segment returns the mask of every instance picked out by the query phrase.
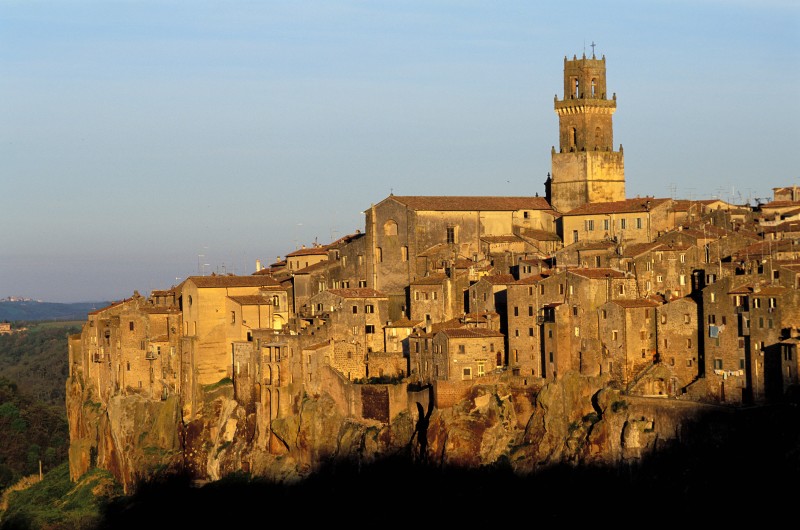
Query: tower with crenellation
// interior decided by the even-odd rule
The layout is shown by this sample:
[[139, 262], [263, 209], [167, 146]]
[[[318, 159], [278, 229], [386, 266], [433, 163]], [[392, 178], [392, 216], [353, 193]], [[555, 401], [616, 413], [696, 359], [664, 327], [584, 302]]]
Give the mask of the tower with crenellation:
[[546, 183], [546, 194], [548, 201], [554, 209], [563, 213], [588, 203], [619, 201], [625, 199], [624, 163], [621, 145], [618, 152], [613, 150], [613, 137], [612, 116], [616, 110], [616, 93], [609, 99], [606, 87], [606, 63], [605, 56], [598, 60], [593, 53], [590, 59], [584, 54], [579, 60], [575, 55], [571, 61], [564, 57], [564, 95], [561, 101], [556, 94], [554, 104], [559, 120], [559, 148], [552, 147], [552, 171]]

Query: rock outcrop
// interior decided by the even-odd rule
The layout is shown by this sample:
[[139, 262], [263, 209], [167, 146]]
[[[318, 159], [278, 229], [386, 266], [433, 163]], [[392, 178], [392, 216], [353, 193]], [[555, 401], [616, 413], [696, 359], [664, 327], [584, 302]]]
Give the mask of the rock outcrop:
[[105, 403], [82, 391], [79, 383], [70, 381], [68, 403], [71, 431], [70, 464], [73, 477], [78, 477], [94, 465], [111, 471], [128, 492], [140, 481], [161, 473], [180, 471], [199, 481], [212, 481], [241, 472], [279, 482], [293, 482], [303, 479], [331, 462], [350, 462], [363, 466], [383, 458], [400, 456], [441, 466], [468, 468], [503, 466], [525, 476], [557, 464], [613, 464], [636, 461], [664, 444], [682, 438], [681, 425], [701, 413], [705, 406], [693, 402], [628, 396], [604, 378], [567, 374], [535, 391], [530, 388], [515, 388], [503, 383], [477, 384], [454, 406], [440, 409], [417, 403], [409, 392], [409, 406], [386, 423], [347, 415], [328, 394], [304, 395], [293, 414], [267, 420], [259, 404], [243, 405], [236, 400], [230, 381], [207, 387], [198, 413], [187, 422], [182, 416], [177, 395], [158, 402], [135, 394], [115, 395]]

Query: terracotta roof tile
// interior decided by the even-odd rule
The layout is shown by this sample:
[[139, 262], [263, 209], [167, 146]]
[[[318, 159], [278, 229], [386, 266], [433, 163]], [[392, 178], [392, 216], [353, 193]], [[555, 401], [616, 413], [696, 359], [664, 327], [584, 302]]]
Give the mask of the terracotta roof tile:
[[556, 233], [543, 230], [533, 229], [528, 228], [524, 228], [520, 230], [520, 235], [527, 238], [534, 239], [538, 241], [561, 241], [561, 237]]
[[390, 195], [390, 198], [405, 205], [412, 210], [423, 211], [438, 211], [442, 210], [457, 211], [505, 211], [528, 210], [553, 210], [545, 198], [541, 197], [508, 197], [486, 196], [398, 196]]
[[450, 338], [471, 338], [478, 339], [496, 337], [505, 337], [501, 332], [484, 328], [466, 327], [459, 328], [451, 328], [440, 331]]
[[418, 278], [411, 282], [411, 285], [441, 285], [443, 281], [447, 279], [447, 275], [443, 273], [434, 273], [424, 277]]
[[319, 247], [306, 248], [304, 249], [302, 248], [286, 254], [286, 258], [292, 257], [310, 255], [323, 255], [327, 256], [327, 249], [321, 246]]
[[230, 299], [241, 305], [272, 305], [272, 300], [260, 295], [240, 295], [238, 296], [229, 296]]
[[420, 320], [413, 321], [405, 317], [392, 322], [390, 322], [384, 327], [395, 328], [409, 328], [417, 326], [424, 322]]
[[269, 276], [263, 275], [249, 275], [245, 276], [223, 275], [213, 275], [209, 276], [190, 276], [187, 281], [191, 280], [197, 287], [202, 288], [246, 287], [274, 286], [279, 284], [276, 280]]
[[321, 272], [326, 270], [333, 264], [327, 260], [324, 260], [317, 263], [312, 264], [308, 266], [294, 271], [293, 273], [294, 275], [303, 274], [311, 274], [317, 272]]
[[512, 274], [497, 274], [495, 275], [488, 275], [481, 278], [481, 281], [485, 281], [493, 285], [497, 285], [510, 284], [515, 282], [516, 280]]
[[549, 275], [545, 273], [541, 273], [518, 280], [512, 283], [515, 285], [532, 285], [537, 284], [548, 277]]
[[643, 197], [610, 202], [596, 203], [588, 203], [578, 207], [563, 214], [565, 216], [601, 214], [622, 213], [629, 213], [644, 212], [648, 211], [648, 202], [650, 210], [657, 207], [672, 201], [672, 199], [666, 198]]

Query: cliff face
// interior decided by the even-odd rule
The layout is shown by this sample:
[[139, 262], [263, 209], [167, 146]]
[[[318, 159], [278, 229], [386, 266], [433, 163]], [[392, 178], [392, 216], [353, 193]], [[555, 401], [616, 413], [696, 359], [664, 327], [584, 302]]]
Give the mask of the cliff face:
[[625, 397], [604, 379], [568, 374], [536, 391], [512, 388], [502, 383], [474, 386], [468, 396], [451, 408], [437, 409], [410, 399], [408, 406], [387, 423], [345, 415], [330, 395], [303, 396], [292, 415], [267, 420], [259, 403], [244, 406], [234, 399], [233, 385], [224, 383], [206, 390], [199, 414], [184, 422], [177, 396], [156, 402], [135, 394], [115, 395], [104, 404], [73, 379], [69, 380], [67, 404], [71, 434], [70, 469], [75, 480], [93, 466], [110, 470], [128, 492], [135, 488], [137, 481], [161, 473], [183, 470], [199, 481], [213, 481], [241, 471], [278, 482], [293, 482], [308, 476], [329, 462], [370, 463], [385, 457], [405, 456], [438, 465], [474, 468], [499, 465], [509, 466], [520, 474], [529, 474], [555, 464], [615, 464], [638, 460], [662, 444], [681, 438], [681, 425], [703, 411], [703, 405], [666, 399]]

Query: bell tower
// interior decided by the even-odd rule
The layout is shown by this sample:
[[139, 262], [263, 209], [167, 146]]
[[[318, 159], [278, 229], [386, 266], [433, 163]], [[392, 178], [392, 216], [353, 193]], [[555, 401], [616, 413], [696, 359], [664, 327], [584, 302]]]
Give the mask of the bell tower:
[[616, 94], [608, 98], [606, 86], [606, 58], [597, 59], [593, 52], [591, 60], [584, 55], [580, 60], [575, 55], [571, 61], [564, 57], [564, 95], [561, 101], [556, 94], [554, 105], [559, 119], [559, 150], [551, 149], [552, 169], [546, 191], [548, 200], [553, 208], [560, 212], [566, 212], [588, 203], [617, 201], [625, 199], [624, 163], [622, 145], [617, 153], [613, 149], [613, 137], [612, 116], [616, 109]]

